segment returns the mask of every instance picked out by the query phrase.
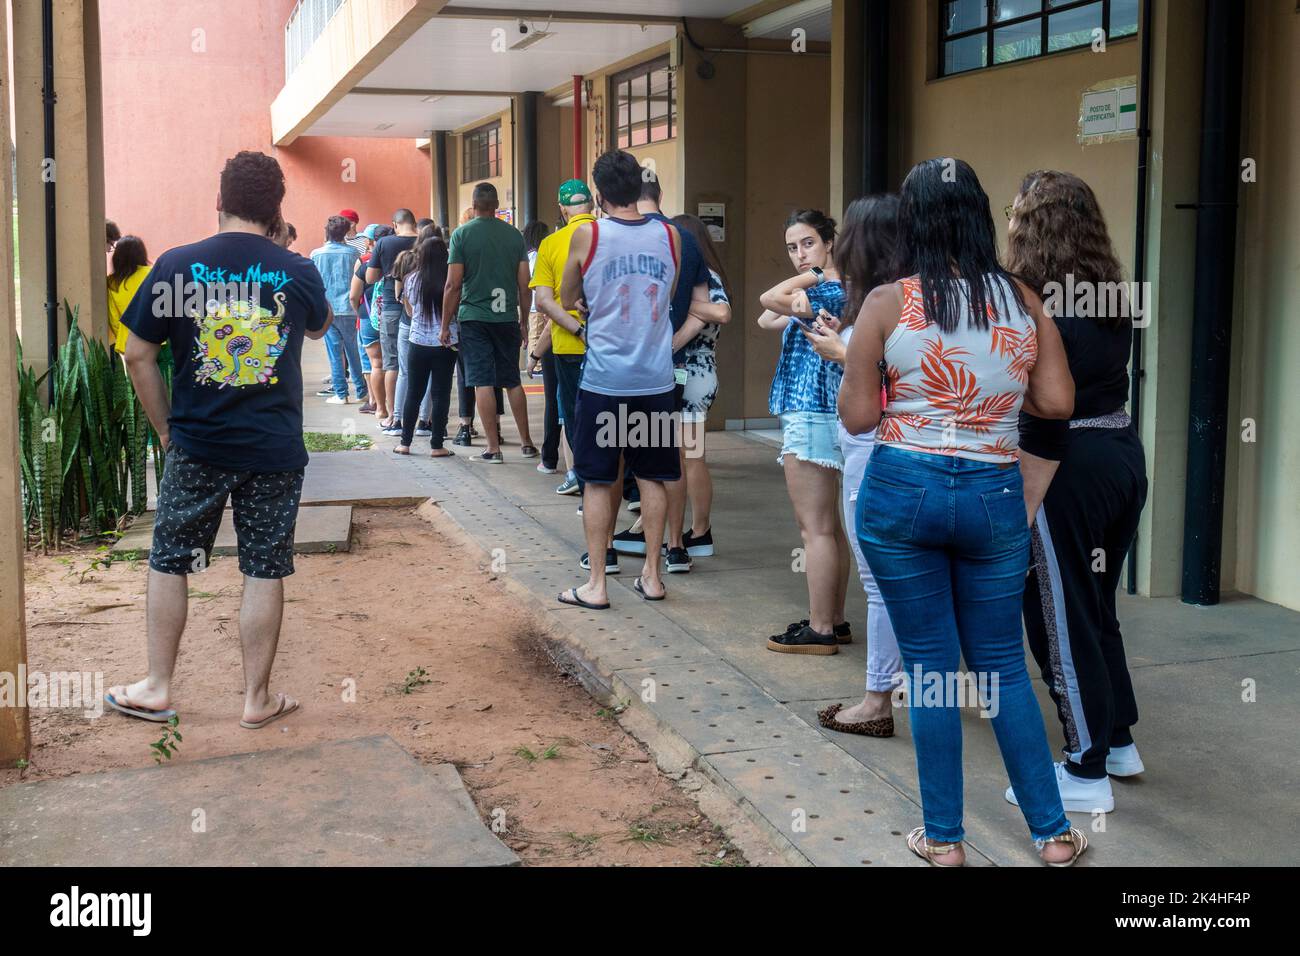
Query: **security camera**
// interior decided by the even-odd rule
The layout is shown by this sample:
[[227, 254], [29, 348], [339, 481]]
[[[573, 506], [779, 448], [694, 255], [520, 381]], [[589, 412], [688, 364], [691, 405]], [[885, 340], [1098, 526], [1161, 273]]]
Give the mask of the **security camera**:
[[529, 25], [522, 19], [518, 19], [517, 24], [518, 32], [522, 35], [527, 35], [530, 31]]

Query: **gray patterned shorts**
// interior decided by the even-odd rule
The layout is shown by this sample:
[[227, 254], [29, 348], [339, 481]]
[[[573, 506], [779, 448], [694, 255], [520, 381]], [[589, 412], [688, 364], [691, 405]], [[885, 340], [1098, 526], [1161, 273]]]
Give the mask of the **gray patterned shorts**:
[[227, 499], [231, 499], [241, 573], [248, 577], [274, 579], [294, 574], [292, 542], [305, 470], [274, 472], [231, 472], [198, 461], [173, 443], [166, 454], [163, 478], [159, 492], [149, 562], [150, 568], [165, 574], [186, 575], [207, 569]]

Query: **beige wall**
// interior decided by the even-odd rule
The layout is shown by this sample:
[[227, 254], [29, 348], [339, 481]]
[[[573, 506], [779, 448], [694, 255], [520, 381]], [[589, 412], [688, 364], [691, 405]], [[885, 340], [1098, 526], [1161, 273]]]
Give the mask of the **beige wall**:
[[[1243, 115], [1244, 155], [1257, 161], [1257, 182], [1244, 184], [1241, 191], [1240, 254], [1237, 282], [1239, 309], [1234, 338], [1235, 409], [1228, 431], [1230, 479], [1235, 477], [1235, 488], [1229, 491], [1224, 553], [1235, 544], [1235, 567], [1225, 566], [1224, 585], [1300, 610], [1300, 513], [1295, 480], [1300, 468], [1300, 402], [1294, 384], [1300, 366], [1300, 190], [1295, 179], [1300, 162], [1300, 60], [1300, 17], [1292, 0], [1269, 0], [1248, 5], [1246, 94]], [[1257, 423], [1254, 443], [1242, 442], [1241, 423], [1247, 417]]]
[[1003, 207], [1014, 198], [1023, 174], [1039, 167], [1073, 172], [1088, 181], [1098, 196], [1122, 261], [1131, 268], [1134, 228], [1133, 213], [1136, 184], [1136, 140], [1081, 147], [1076, 141], [1078, 113], [1082, 91], [1096, 82], [1138, 74], [1139, 45], [1134, 38], [1112, 41], [1105, 52], [1074, 51], [936, 80], [934, 3], [909, 2], [896, 5], [892, 98], [896, 106], [893, 134], [894, 180], [898, 184], [913, 164], [931, 157], [952, 156], [966, 160], [976, 171], [990, 199], [995, 219], [1005, 242]]
[[[480, 182], [486, 181], [497, 187], [501, 208], [513, 207], [515, 200], [513, 137], [511, 113], [508, 109], [498, 114], [489, 115], [448, 137], [448, 164], [450, 172], [448, 191], [451, 198], [451, 222], [453, 229], [459, 221], [461, 212], [472, 205], [473, 188]], [[463, 151], [463, 135], [494, 120], [499, 120], [501, 124], [501, 175], [489, 179], [464, 182]], [[515, 223], [522, 230], [523, 223]]]
[[733, 305], [737, 327], [728, 332], [743, 332], [745, 347], [743, 418], [768, 418], [768, 395], [781, 343], [781, 334], [760, 329], [755, 322], [761, 311], [758, 295], [794, 273], [784, 245], [784, 222], [796, 208], [830, 208], [831, 120], [830, 94], [831, 60], [823, 57], [752, 56], [748, 58], [747, 123], [745, 147], [748, 175], [744, 245], [745, 299]]

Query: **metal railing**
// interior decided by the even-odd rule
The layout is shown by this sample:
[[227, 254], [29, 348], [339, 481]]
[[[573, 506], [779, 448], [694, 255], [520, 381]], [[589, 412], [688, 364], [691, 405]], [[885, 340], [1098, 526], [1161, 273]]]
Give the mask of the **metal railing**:
[[298, 0], [285, 28], [285, 76], [286, 82], [306, 56], [333, 16], [347, 0]]

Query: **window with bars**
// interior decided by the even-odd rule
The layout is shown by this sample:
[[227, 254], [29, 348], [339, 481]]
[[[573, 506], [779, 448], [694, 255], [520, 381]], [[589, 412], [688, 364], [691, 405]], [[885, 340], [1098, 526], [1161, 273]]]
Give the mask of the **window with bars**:
[[476, 182], [501, 176], [502, 159], [501, 152], [501, 124], [499, 120], [465, 133], [462, 138], [462, 183]]
[[942, 0], [940, 11], [940, 75], [950, 75], [1091, 45], [1098, 29], [1110, 40], [1137, 33], [1139, 0]]
[[673, 139], [678, 131], [675, 78], [669, 68], [669, 58], [663, 57], [615, 75], [612, 80], [613, 97], [616, 111], [616, 143], [618, 148], [630, 148]]

